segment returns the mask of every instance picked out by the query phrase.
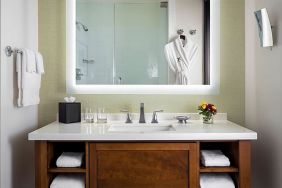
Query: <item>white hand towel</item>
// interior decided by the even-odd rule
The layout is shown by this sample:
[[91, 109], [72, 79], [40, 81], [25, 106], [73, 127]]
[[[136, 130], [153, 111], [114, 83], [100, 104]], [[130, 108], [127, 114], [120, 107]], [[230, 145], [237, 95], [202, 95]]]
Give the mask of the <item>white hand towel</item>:
[[25, 54], [24, 57], [26, 60], [26, 71], [29, 73], [35, 73], [36, 71], [36, 66], [37, 68], [36, 61], [35, 52], [33, 50], [25, 49], [23, 50]]
[[[21, 102], [21, 106], [24, 106], [35, 105], [39, 104], [40, 100], [39, 96], [40, 92], [41, 82], [41, 74], [38, 74], [36, 71], [36, 65], [35, 67], [35, 71], [33, 72], [28, 72], [27, 69], [27, 65], [29, 64], [28, 60], [31, 59], [29, 60], [33, 61], [31, 57], [27, 57], [30, 50], [24, 49], [22, 50], [21, 67], [21, 87], [22, 93]], [[35, 54], [34, 56], [34, 62], [35, 60]]]
[[229, 174], [210, 174], [206, 173], [208, 174], [201, 174], [200, 177], [200, 188], [235, 188], [235, 186], [233, 181]]
[[18, 98], [17, 102], [19, 108], [20, 107], [22, 106], [22, 55], [21, 53], [17, 53], [16, 60], [16, 68], [17, 76], [18, 92]]
[[[41, 85], [41, 74], [38, 74], [36, 70], [36, 66], [33, 66], [35, 61], [35, 53], [31, 50], [25, 49], [21, 49], [22, 53], [17, 53], [16, 66], [18, 89], [18, 107], [20, 107], [32, 105], [36, 105], [40, 103], [39, 93]], [[31, 61], [31, 64], [29, 68], [28, 67], [29, 61]], [[32, 72], [28, 72], [27, 70], [28, 69]]]
[[85, 188], [85, 180], [83, 175], [77, 174], [69, 174], [65, 175], [59, 175], [56, 177], [55, 177], [50, 186], [50, 188]]
[[38, 74], [44, 74], [44, 68], [43, 59], [42, 55], [38, 52], [35, 52], [36, 62], [36, 69]]
[[82, 165], [83, 155], [85, 154], [78, 152], [63, 152], [59, 157], [56, 162], [57, 167], [80, 167]]
[[229, 158], [224, 155], [220, 150], [201, 150], [201, 161], [202, 165], [207, 166], [230, 166], [230, 162]]

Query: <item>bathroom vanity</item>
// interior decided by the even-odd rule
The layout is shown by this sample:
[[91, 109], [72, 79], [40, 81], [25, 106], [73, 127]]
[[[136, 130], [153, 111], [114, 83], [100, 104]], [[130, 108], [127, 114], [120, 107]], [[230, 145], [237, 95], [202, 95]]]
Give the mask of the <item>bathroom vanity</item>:
[[[123, 122], [113, 121], [106, 124], [86, 124], [82, 123], [66, 124], [62, 124], [55, 122], [48, 125], [29, 134], [29, 140], [35, 141], [36, 188], [48, 188], [53, 178], [58, 174], [79, 173], [85, 175], [85, 183], [86, 188], [155, 188], [169, 188], [173, 187], [182, 188], [199, 188], [199, 177], [201, 173], [229, 173], [234, 181], [237, 188], [251, 188], [251, 141], [257, 139], [257, 134], [254, 132], [229, 121], [223, 119], [215, 121], [213, 125], [205, 125], [199, 120], [191, 120], [184, 124], [179, 124], [175, 121], [162, 121], [158, 124], [126, 124]], [[202, 167], [200, 161], [200, 149], [220, 149], [230, 160], [232, 166], [226, 167]], [[85, 153], [83, 165], [79, 168], [57, 168], [54, 162], [63, 151], [83, 152]]]

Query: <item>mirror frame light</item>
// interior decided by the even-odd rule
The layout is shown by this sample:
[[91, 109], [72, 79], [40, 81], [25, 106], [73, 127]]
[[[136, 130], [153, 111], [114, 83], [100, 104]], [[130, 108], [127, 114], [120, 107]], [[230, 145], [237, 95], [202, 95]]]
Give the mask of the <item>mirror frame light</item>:
[[[200, 95], [219, 94], [220, 84], [220, 0], [210, 0], [210, 85], [80, 85], [76, 84], [76, 71], [75, 73], [76, 65], [76, 29], [75, 25], [76, 19], [76, 0], [67, 0], [66, 3], [66, 87], [67, 93], [72, 94], [181, 94]], [[169, 5], [169, 12], [173, 13], [172, 8], [175, 0], [168, 0]], [[175, 22], [172, 18], [169, 25], [169, 32], [174, 31], [176, 30], [170, 29], [174, 26]], [[171, 36], [171, 33], [168, 35]]]

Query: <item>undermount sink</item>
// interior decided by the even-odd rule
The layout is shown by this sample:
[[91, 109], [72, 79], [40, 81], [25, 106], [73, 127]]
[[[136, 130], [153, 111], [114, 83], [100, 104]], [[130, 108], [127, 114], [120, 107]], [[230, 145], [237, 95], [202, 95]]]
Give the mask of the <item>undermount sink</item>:
[[159, 132], [164, 132], [175, 131], [175, 128], [171, 125], [153, 125], [149, 124], [143, 125], [137, 124], [139, 125], [111, 125], [108, 129], [107, 131], [110, 132], [116, 132], [137, 133], [142, 133]]

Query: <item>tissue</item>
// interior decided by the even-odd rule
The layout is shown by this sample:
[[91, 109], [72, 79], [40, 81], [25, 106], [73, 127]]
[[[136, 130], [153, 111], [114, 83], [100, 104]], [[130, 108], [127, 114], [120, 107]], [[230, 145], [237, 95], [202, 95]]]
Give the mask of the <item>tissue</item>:
[[75, 97], [69, 96], [71, 97], [66, 97], [65, 96], [64, 101], [68, 103], [72, 103], [75, 102], [76, 98], [75, 100]]

